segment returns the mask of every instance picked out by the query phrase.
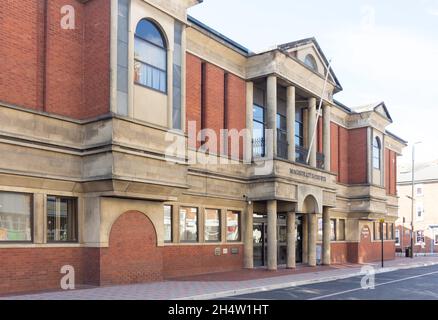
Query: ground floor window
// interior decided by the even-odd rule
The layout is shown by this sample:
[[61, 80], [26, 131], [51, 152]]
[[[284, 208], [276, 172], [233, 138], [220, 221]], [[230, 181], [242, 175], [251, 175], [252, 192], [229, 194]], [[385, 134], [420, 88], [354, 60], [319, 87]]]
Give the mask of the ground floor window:
[[419, 244], [423, 244], [425, 242], [424, 237], [424, 231], [420, 230], [418, 231], [416, 231], [416, 243]]
[[172, 206], [168, 205], [165, 205], [164, 208], [164, 241], [167, 242], [172, 242], [173, 237], [172, 236]]
[[214, 209], [206, 209], [205, 212], [205, 228], [204, 233], [205, 241], [212, 242], [217, 242], [221, 241], [221, 231], [220, 214], [220, 210]]
[[345, 219], [341, 219], [339, 220], [338, 235], [339, 241], [344, 241], [346, 240], [345, 233], [346, 227], [346, 223]]
[[181, 207], [179, 214], [179, 221], [180, 229], [179, 227], [180, 235], [180, 242], [197, 242], [199, 238], [198, 237], [198, 208], [193, 208]]
[[434, 244], [437, 245], [438, 245], [438, 232], [436, 231], [435, 230], [434, 240]]
[[388, 226], [387, 223], [383, 223], [383, 227], [382, 229], [383, 233], [382, 237], [383, 235], [383, 240], [387, 240], [388, 238], [388, 234], [387, 230]]
[[318, 241], [322, 241], [323, 239], [323, 220], [324, 219], [320, 218], [318, 220], [318, 226], [317, 239]]
[[398, 246], [400, 246], [400, 231], [401, 230], [397, 229], [395, 231], [395, 244]]
[[388, 233], [387, 231], [388, 236], [388, 240], [394, 240], [394, 225], [393, 223], [389, 223], [388, 226]]
[[330, 222], [331, 228], [330, 239], [331, 241], [335, 241], [337, 240], [336, 233], [336, 219], [331, 219]]
[[53, 196], [47, 196], [47, 242], [78, 242], [78, 230], [77, 207], [77, 199], [72, 198]]
[[0, 192], [0, 242], [9, 242], [7, 241], [16, 242], [25, 241], [27, 242], [32, 240], [32, 216], [31, 204], [32, 196], [25, 194], [6, 192]]
[[374, 240], [379, 240], [383, 239], [381, 237], [381, 227], [379, 222], [375, 222], [373, 226], [374, 226]]
[[233, 211], [229, 211], [228, 210], [226, 219], [227, 223], [227, 241], [230, 242], [237, 242], [241, 240], [241, 234], [240, 236], [241, 231], [240, 224], [240, 212]]

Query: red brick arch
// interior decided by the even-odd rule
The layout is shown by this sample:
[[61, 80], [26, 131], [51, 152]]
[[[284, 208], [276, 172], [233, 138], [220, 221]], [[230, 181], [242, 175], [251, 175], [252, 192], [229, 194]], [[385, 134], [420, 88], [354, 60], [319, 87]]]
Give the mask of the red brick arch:
[[157, 246], [157, 240], [156, 231], [150, 219], [144, 214], [138, 211], [128, 211], [120, 216], [114, 223], [111, 229], [109, 240], [109, 247], [101, 250], [101, 285], [126, 284], [137, 283], [162, 280], [163, 263], [161, 250]]

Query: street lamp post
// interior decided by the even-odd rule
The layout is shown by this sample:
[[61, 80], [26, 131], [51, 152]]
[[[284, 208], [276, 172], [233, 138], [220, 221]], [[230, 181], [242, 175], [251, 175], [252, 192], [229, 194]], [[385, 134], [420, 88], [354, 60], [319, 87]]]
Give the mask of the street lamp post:
[[413, 260], [414, 256], [414, 193], [415, 173], [415, 145], [422, 143], [420, 142], [414, 142], [412, 146], [412, 170], [411, 168], [412, 174], [412, 179], [411, 184], [412, 182], [411, 189], [411, 257]]

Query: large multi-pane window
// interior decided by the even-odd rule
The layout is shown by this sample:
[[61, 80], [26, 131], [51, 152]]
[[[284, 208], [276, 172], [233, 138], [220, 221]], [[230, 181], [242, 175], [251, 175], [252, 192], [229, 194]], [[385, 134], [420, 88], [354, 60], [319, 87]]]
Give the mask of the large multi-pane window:
[[32, 196], [25, 194], [5, 192], [0, 192], [0, 242], [18, 242], [22, 241], [24, 242], [32, 240], [32, 221], [31, 217], [32, 213], [31, 206]]
[[373, 141], [373, 168], [376, 169], [380, 170], [381, 166], [381, 143], [379, 138], [377, 136]]
[[417, 244], [421, 244], [425, 243], [424, 231], [420, 230], [418, 231], [416, 231], [416, 242]]
[[227, 226], [227, 241], [230, 242], [237, 242], [241, 240], [240, 221], [240, 212], [232, 211], [228, 211], [227, 214], [226, 218]]
[[288, 146], [287, 137], [287, 122], [286, 117], [280, 114], [277, 114], [276, 125], [277, 123], [277, 156], [281, 157], [282, 158], [287, 158], [287, 150]]
[[304, 129], [303, 112], [301, 108], [297, 108], [296, 110], [295, 117], [295, 145], [301, 147], [305, 146], [304, 145]]
[[346, 235], [345, 237], [346, 231], [346, 220], [344, 219], [340, 219], [338, 222], [338, 240], [341, 241], [345, 241], [346, 239]]
[[72, 198], [53, 196], [47, 196], [47, 242], [78, 242], [78, 226], [77, 203], [76, 199]]
[[254, 104], [253, 109], [253, 153], [255, 157], [264, 157], [265, 155], [265, 109], [262, 107]]
[[331, 219], [330, 222], [331, 231], [330, 235], [330, 239], [331, 241], [335, 241], [337, 240], [336, 233], [336, 219]]
[[164, 241], [167, 242], [172, 242], [172, 206], [168, 205], [165, 205], [164, 208]]
[[204, 237], [205, 241], [210, 242], [217, 242], [221, 241], [221, 233], [220, 214], [220, 210], [212, 209], [206, 209], [205, 212], [204, 221], [205, 219]]
[[196, 208], [181, 207], [179, 214], [179, 220], [180, 242], [197, 242], [199, 238], [198, 237], [198, 209]]
[[135, 34], [135, 65], [134, 63], [135, 79], [136, 83], [164, 93], [167, 91], [167, 49], [165, 37], [155, 23], [147, 19], [143, 19], [138, 23]]

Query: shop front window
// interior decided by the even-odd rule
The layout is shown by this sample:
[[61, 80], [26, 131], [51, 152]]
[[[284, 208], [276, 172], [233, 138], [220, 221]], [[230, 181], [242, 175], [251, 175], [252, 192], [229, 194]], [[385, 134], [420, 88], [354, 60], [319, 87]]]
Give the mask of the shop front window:
[[204, 230], [205, 236], [204, 234], [205, 241], [210, 242], [217, 242], [221, 241], [221, 237], [220, 214], [220, 210], [212, 209], [206, 209], [205, 212], [205, 232]]
[[32, 239], [32, 229], [31, 231], [32, 221], [31, 216], [32, 208], [31, 203], [32, 199], [32, 195], [8, 192], [0, 192], [0, 242], [30, 242]]
[[180, 242], [198, 242], [198, 208], [189, 208], [181, 207], [179, 212], [180, 238]]
[[228, 210], [226, 219], [227, 223], [227, 241], [230, 242], [236, 242], [240, 241], [241, 237], [240, 234], [241, 230], [240, 225], [240, 212], [230, 211], [229, 212]]

